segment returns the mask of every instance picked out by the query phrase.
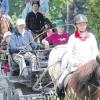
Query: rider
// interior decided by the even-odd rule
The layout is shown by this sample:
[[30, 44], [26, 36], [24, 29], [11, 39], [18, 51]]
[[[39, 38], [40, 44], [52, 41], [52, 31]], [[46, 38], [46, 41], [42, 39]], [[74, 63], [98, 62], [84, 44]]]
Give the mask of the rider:
[[[94, 59], [96, 59], [97, 53], [98, 55], [98, 50], [96, 38], [95, 38], [94, 34], [91, 33], [87, 31], [87, 27], [88, 21], [86, 16], [82, 14], [79, 14], [75, 16], [74, 19], [75, 24], [76, 28], [76, 29], [75, 33], [70, 36], [67, 47], [67, 53], [63, 56], [61, 66], [64, 70], [64, 71], [59, 79], [57, 83], [57, 85], [59, 89], [63, 88], [63, 84], [64, 86], [63, 82], [66, 76], [70, 75], [70, 73], [77, 70], [77, 66], [80, 66], [84, 64], [89, 62], [90, 61]], [[68, 76], [67, 78], [69, 79]]]

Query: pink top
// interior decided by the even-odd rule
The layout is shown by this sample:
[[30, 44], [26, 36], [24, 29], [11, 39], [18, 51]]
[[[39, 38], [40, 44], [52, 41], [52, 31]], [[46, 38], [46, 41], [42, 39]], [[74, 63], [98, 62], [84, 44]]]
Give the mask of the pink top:
[[54, 33], [45, 38], [49, 43], [50, 44], [51, 44], [55, 46], [55, 45], [66, 44], [68, 41], [70, 34], [69, 33], [65, 33], [61, 34]]

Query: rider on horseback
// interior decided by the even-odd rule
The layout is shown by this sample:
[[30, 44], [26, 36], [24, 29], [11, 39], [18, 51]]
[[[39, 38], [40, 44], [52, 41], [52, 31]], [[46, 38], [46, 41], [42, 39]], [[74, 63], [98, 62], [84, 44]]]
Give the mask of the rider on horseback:
[[58, 81], [57, 83], [57, 87], [59, 87], [56, 89], [62, 89], [64, 86], [64, 80], [67, 75], [67, 80], [68, 83], [68, 79], [71, 77], [68, 77], [70, 75], [71, 75], [72, 72], [77, 70], [77, 66], [80, 66], [96, 58], [96, 57], [98, 53], [98, 49], [96, 40], [94, 35], [91, 33], [87, 31], [87, 25], [88, 21], [86, 16], [82, 14], [79, 14], [75, 16], [74, 20], [76, 28], [76, 29], [75, 33], [70, 36], [67, 47], [67, 53], [63, 56], [61, 64], [61, 66], [64, 70], [65, 69]]

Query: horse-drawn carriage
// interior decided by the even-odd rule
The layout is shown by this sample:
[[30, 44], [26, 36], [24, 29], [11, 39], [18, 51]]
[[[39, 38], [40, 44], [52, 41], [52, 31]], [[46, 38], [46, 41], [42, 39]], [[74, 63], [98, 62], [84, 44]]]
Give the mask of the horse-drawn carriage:
[[[0, 56], [3, 55], [3, 59], [2, 56], [0, 60], [1, 70], [1, 74], [2, 72], [1, 78], [4, 78], [6, 80], [7, 88], [8, 89], [9, 87], [9, 91], [10, 95], [9, 93], [10, 98], [7, 99], [7, 98], [4, 100], [27, 100], [25, 99], [32, 100], [47, 100], [47, 98], [49, 99], [48, 95], [51, 95], [51, 92], [48, 90], [52, 90], [53, 86], [51, 79], [48, 73], [47, 66], [47, 60], [46, 56], [43, 56], [44, 50], [36, 50], [35, 52], [37, 59], [36, 58], [35, 70], [33, 71], [30, 69], [29, 64], [27, 65], [28, 73], [29, 74], [27, 78], [24, 78], [22, 75], [22, 73], [27, 69], [23, 69], [20, 75], [19, 72], [19, 67], [13, 60], [11, 55], [6, 53], [7, 52], [3, 52]], [[9, 20], [5, 21], [7, 20], [1, 20], [2, 26], [3, 28], [0, 29], [5, 29], [7, 31], [11, 31], [10, 25], [11, 27]], [[5, 64], [5, 62], [8, 58], [8, 64]], [[3, 34], [2, 35], [3, 37]]]
[[[2, 73], [6, 72], [6, 77], [3, 73], [2, 77], [4, 77], [4, 80], [5, 78], [8, 85], [10, 93], [9, 96], [10, 94], [10, 99], [6, 99], [9, 100], [47, 100], [51, 99], [52, 95], [54, 95], [55, 94], [54, 89], [54, 87], [48, 72], [47, 63], [47, 59], [45, 55], [44, 54], [45, 50], [35, 50], [35, 53], [37, 58], [35, 66], [35, 70], [33, 72], [28, 65], [27, 63], [28, 74], [29, 74], [27, 78], [25, 78], [21, 75], [26, 69], [26, 68], [22, 70], [22, 72], [19, 76], [19, 67], [13, 60], [10, 54], [3, 53], [3, 57], [5, 57], [1, 59], [2, 63], [2, 68], [1, 66], [2, 70]], [[7, 65], [6, 67], [3, 63], [6, 60], [6, 56], [8, 56], [8, 61], [9, 67], [10, 65], [10, 71]]]

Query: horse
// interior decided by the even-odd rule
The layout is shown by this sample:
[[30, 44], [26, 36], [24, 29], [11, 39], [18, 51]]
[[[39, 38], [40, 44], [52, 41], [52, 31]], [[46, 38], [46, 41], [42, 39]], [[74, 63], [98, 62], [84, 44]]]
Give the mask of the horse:
[[[64, 83], [64, 95], [60, 94], [58, 94], [58, 96], [60, 99], [60, 100], [71, 100], [72, 93], [76, 98], [73, 100], [87, 100], [86, 98], [90, 98], [88, 100], [100, 100], [100, 91], [99, 87], [100, 83], [99, 77], [100, 79], [100, 61], [98, 56], [97, 59], [98, 60], [93, 60], [79, 67], [78, 68], [76, 71], [70, 74], [71, 75], [70, 78], [66, 84], [66, 81], [67, 77], [65, 78]], [[59, 63], [59, 57], [64, 54], [66, 51], [66, 49], [63, 53], [63, 54], [59, 55], [57, 54], [59, 50], [54, 48], [51, 52], [49, 56], [48, 65], [49, 69], [49, 73], [53, 82], [54, 82], [54, 86], [55, 84], [55, 83], [60, 76], [61, 73], [59, 72], [61, 71], [60, 68], [61, 60]], [[55, 76], [55, 73], [53, 69], [56, 68], [55, 71], [57, 68], [58, 72], [58, 74], [57, 72]], [[61, 47], [62, 51], [64, 50]], [[71, 95], [69, 96], [69, 92]], [[71, 98], [69, 99], [68, 98], [68, 97]], [[53, 56], [53, 60], [52, 58]], [[52, 72], [51, 70], [52, 68]], [[55, 55], [57, 56], [54, 56]]]
[[100, 82], [99, 77], [100, 79], [100, 60], [99, 60], [100, 58], [97, 57], [97, 60], [93, 60], [85, 64], [80, 67], [78, 67], [78, 69], [74, 72], [72, 74], [68, 82], [68, 84], [65, 83], [66, 81], [66, 77], [64, 83], [65, 87], [65, 93], [67, 94], [69, 90], [70, 92], [73, 91], [77, 96], [78, 97], [82, 100], [87, 100], [84, 98], [89, 98], [89, 100], [100, 100], [100, 87], [99, 89]]
[[[59, 78], [61, 74], [64, 69], [63, 70], [60, 66], [61, 64], [61, 60], [63, 56], [66, 52], [67, 48], [67, 45], [66, 44], [62, 44], [62, 45], [55, 46], [50, 52], [48, 61], [48, 65], [49, 69], [48, 67], [49, 73], [50, 75], [53, 81], [54, 81], [58, 78]], [[52, 58], [53, 58], [53, 59], [52, 60]]]

